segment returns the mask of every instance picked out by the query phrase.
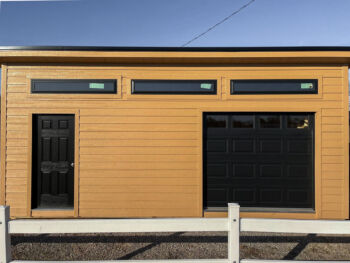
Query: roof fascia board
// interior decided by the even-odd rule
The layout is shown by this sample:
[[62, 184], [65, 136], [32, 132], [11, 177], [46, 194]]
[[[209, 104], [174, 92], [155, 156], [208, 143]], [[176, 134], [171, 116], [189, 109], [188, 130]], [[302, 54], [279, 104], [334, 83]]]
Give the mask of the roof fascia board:
[[194, 51], [190, 52], [170, 51], [136, 51], [84, 51], [78, 50], [74, 51], [32, 50], [0, 50], [0, 63], [119, 63], [144, 64], [151, 63], [168, 64], [176, 63], [174, 64], [216, 63], [220, 64], [245, 63], [249, 64], [254, 63], [278, 64], [291, 63], [303, 63], [346, 64], [350, 63], [350, 51], [258, 51], [235, 52], [221, 51], [204, 52]]

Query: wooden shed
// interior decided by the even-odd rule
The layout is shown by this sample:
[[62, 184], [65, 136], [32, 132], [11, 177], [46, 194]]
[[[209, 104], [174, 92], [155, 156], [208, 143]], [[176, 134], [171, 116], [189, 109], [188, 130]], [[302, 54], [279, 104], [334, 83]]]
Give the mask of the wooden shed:
[[9, 204], [12, 218], [122, 218], [145, 217], [216, 217], [227, 216], [227, 202], [237, 202], [241, 205], [244, 217], [323, 219], [349, 219], [349, 141], [348, 68], [350, 61], [350, 47], [222, 48], [28, 47], [1, 47], [0, 60], [2, 70], [1, 123], [1, 164], [0, 205]]

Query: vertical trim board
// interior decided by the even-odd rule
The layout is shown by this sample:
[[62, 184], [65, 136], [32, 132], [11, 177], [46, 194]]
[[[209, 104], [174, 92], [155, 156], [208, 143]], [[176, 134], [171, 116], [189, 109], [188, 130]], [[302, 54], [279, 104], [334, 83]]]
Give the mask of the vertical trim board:
[[6, 203], [6, 188], [5, 184], [6, 172], [6, 130], [7, 120], [6, 122], [7, 115], [7, 111], [6, 113], [7, 107], [7, 66], [8, 65], [4, 64], [1, 67], [2, 70], [1, 75], [2, 75], [1, 82], [1, 150], [0, 154], [1, 164], [1, 172], [0, 177], [1, 175], [0, 186], [0, 205], [5, 205]]
[[343, 96], [344, 124], [343, 138], [344, 148], [344, 203], [344, 207], [343, 214], [344, 218], [349, 218], [349, 160], [349, 106], [349, 80], [348, 73], [349, 75], [349, 70], [348, 66], [344, 66], [342, 67], [343, 73], [343, 92], [344, 92]]

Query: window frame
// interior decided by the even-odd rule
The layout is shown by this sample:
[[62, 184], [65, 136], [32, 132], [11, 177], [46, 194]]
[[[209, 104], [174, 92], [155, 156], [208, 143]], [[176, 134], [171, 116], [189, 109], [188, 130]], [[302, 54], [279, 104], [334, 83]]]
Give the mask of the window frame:
[[[177, 68], [176, 69], [170, 68], [162, 69], [158, 68], [150, 69], [149, 68], [145, 69], [143, 68], [138, 70], [128, 71], [123, 74], [123, 91], [126, 99], [130, 101], [166, 100], [171, 101], [216, 101], [224, 99], [223, 91], [226, 87], [224, 84], [224, 79], [222, 78], [222, 74], [216, 71], [206, 70], [200, 70]], [[134, 94], [131, 93], [131, 80], [135, 80], [139, 79], [146, 80], [194, 80], [216, 80], [217, 86], [217, 90], [216, 94], [204, 94], [200, 95], [194, 94]], [[161, 103], [166, 103], [168, 106], [168, 102], [158, 102]]]
[[[35, 68], [35, 71], [30, 73], [26, 74], [26, 89], [27, 99], [32, 100], [50, 100], [52, 99], [60, 101], [61, 100], [76, 100], [85, 99], [108, 100], [122, 100], [122, 78], [119, 70], [112, 70], [107, 72], [101, 71], [88, 71], [80, 69], [72, 70], [68, 72], [66, 69], [58, 69], [54, 71], [47, 71], [43, 72]], [[115, 79], [117, 88], [117, 93], [100, 94], [94, 93], [82, 93], [78, 94], [70, 93], [31, 93], [31, 80], [33, 79], [58, 80], [62, 79], [63, 80], [73, 80], [77, 79], [82, 80], [88, 79], [88, 80], [92, 79], [96, 80]]]
[[[232, 117], [232, 122], [230, 124], [232, 129], [242, 129], [242, 130], [244, 129], [248, 131], [252, 129], [255, 129], [257, 125], [256, 120], [256, 118], [255, 117], [251, 118], [252, 120], [252, 127], [234, 127], [234, 121]], [[241, 113], [239, 114], [235, 114], [235, 116], [248, 116], [253, 117], [248, 114], [245, 114]]]
[[[315, 95], [319, 94], [319, 81], [316, 77], [312, 79], [230, 79], [230, 95], [284, 95], [293, 94], [302, 95], [308, 95], [312, 94]], [[295, 82], [300, 84], [304, 82], [309, 83], [313, 83], [316, 87], [311, 91], [299, 92], [301, 91], [252, 91], [254, 92], [246, 91], [248, 92], [242, 91], [238, 91], [238, 92], [234, 90], [234, 84], [235, 82], [248, 83], [259, 83], [280, 82], [291, 83]]]
[[[257, 127], [255, 128], [266, 130], [275, 130], [280, 129], [280, 130], [284, 128], [283, 125], [283, 118], [282, 114], [278, 113], [276, 114], [272, 113], [268, 112], [270, 113], [262, 113], [258, 115], [260, 116], [256, 119], [257, 123]], [[271, 116], [278, 116], [279, 124], [279, 126], [277, 127], [262, 127], [262, 123], [261, 122], [262, 118], [261, 118], [262, 116], [266, 117]]]
[[[218, 93], [218, 83], [217, 79], [131, 79], [131, 95], [217, 95]], [[214, 85], [214, 87], [212, 91], [198, 92], [192, 91], [188, 92], [180, 91], [182, 92], [166, 91], [157, 91], [141, 92], [135, 91], [135, 82], [138, 82], [136, 81], [151, 82], [177, 82], [182, 83], [191, 82], [195, 83], [206, 82], [210, 83]]]
[[[303, 116], [302, 114], [296, 114], [294, 115], [289, 115], [287, 119], [286, 120], [286, 128], [289, 129], [307, 129], [305, 128], [291, 127], [287, 126], [289, 125], [289, 121], [288, 123], [290, 117], [293, 116]], [[309, 120], [309, 115], [303, 115], [306, 116], [307, 116], [308, 125], [306, 126], [308, 130], [310, 128], [309, 126], [310, 118]]]
[[[31, 79], [30, 84], [30, 93], [33, 94], [78, 94], [76, 95], [83, 94], [118, 94], [118, 80], [116, 79]], [[103, 91], [99, 89], [97, 90], [90, 90], [94, 92], [89, 92], [89, 90], [83, 91], [34, 91], [35, 85], [37, 83], [41, 83], [39, 82], [66, 83], [75, 83], [73, 82], [79, 83], [83, 82], [88, 84], [91, 83], [102, 83], [111, 82], [113, 86], [113, 90], [111, 91]]]

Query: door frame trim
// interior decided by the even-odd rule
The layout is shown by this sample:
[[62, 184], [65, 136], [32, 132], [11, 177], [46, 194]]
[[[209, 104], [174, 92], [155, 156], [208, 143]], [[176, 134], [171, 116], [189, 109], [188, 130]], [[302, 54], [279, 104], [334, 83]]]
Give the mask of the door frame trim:
[[[79, 217], [79, 170], [79, 145], [80, 111], [73, 109], [42, 109], [36, 110], [34, 109], [28, 112], [28, 144], [27, 161], [28, 165], [27, 170], [27, 217], [61, 218], [60, 217]], [[74, 128], [74, 194], [74, 207], [72, 210], [68, 209], [64, 210], [58, 209], [37, 210], [33, 211], [32, 206], [32, 158], [33, 126], [33, 114], [54, 114], [58, 115], [73, 114], [75, 123]]]
[[203, 188], [204, 183], [203, 180], [203, 167], [204, 163], [203, 146], [203, 133], [204, 131], [203, 114], [207, 112], [242, 112], [246, 113], [255, 112], [279, 112], [283, 113], [294, 112], [314, 112], [314, 180], [315, 209], [313, 213], [289, 213], [284, 211], [278, 212], [241, 212], [241, 217], [272, 218], [291, 218], [289, 217], [304, 219], [317, 219], [321, 217], [322, 192], [321, 185], [322, 181], [321, 166], [321, 125], [322, 107], [310, 107], [306, 106], [301, 108], [291, 106], [279, 107], [278, 106], [264, 107], [249, 106], [243, 107], [231, 106], [229, 107], [203, 107], [198, 109], [198, 121], [199, 125], [198, 130], [198, 144], [199, 148], [198, 159], [200, 166], [198, 170], [199, 190], [199, 208], [203, 217], [227, 217], [227, 212], [209, 212], [204, 210], [203, 203], [204, 205]]

